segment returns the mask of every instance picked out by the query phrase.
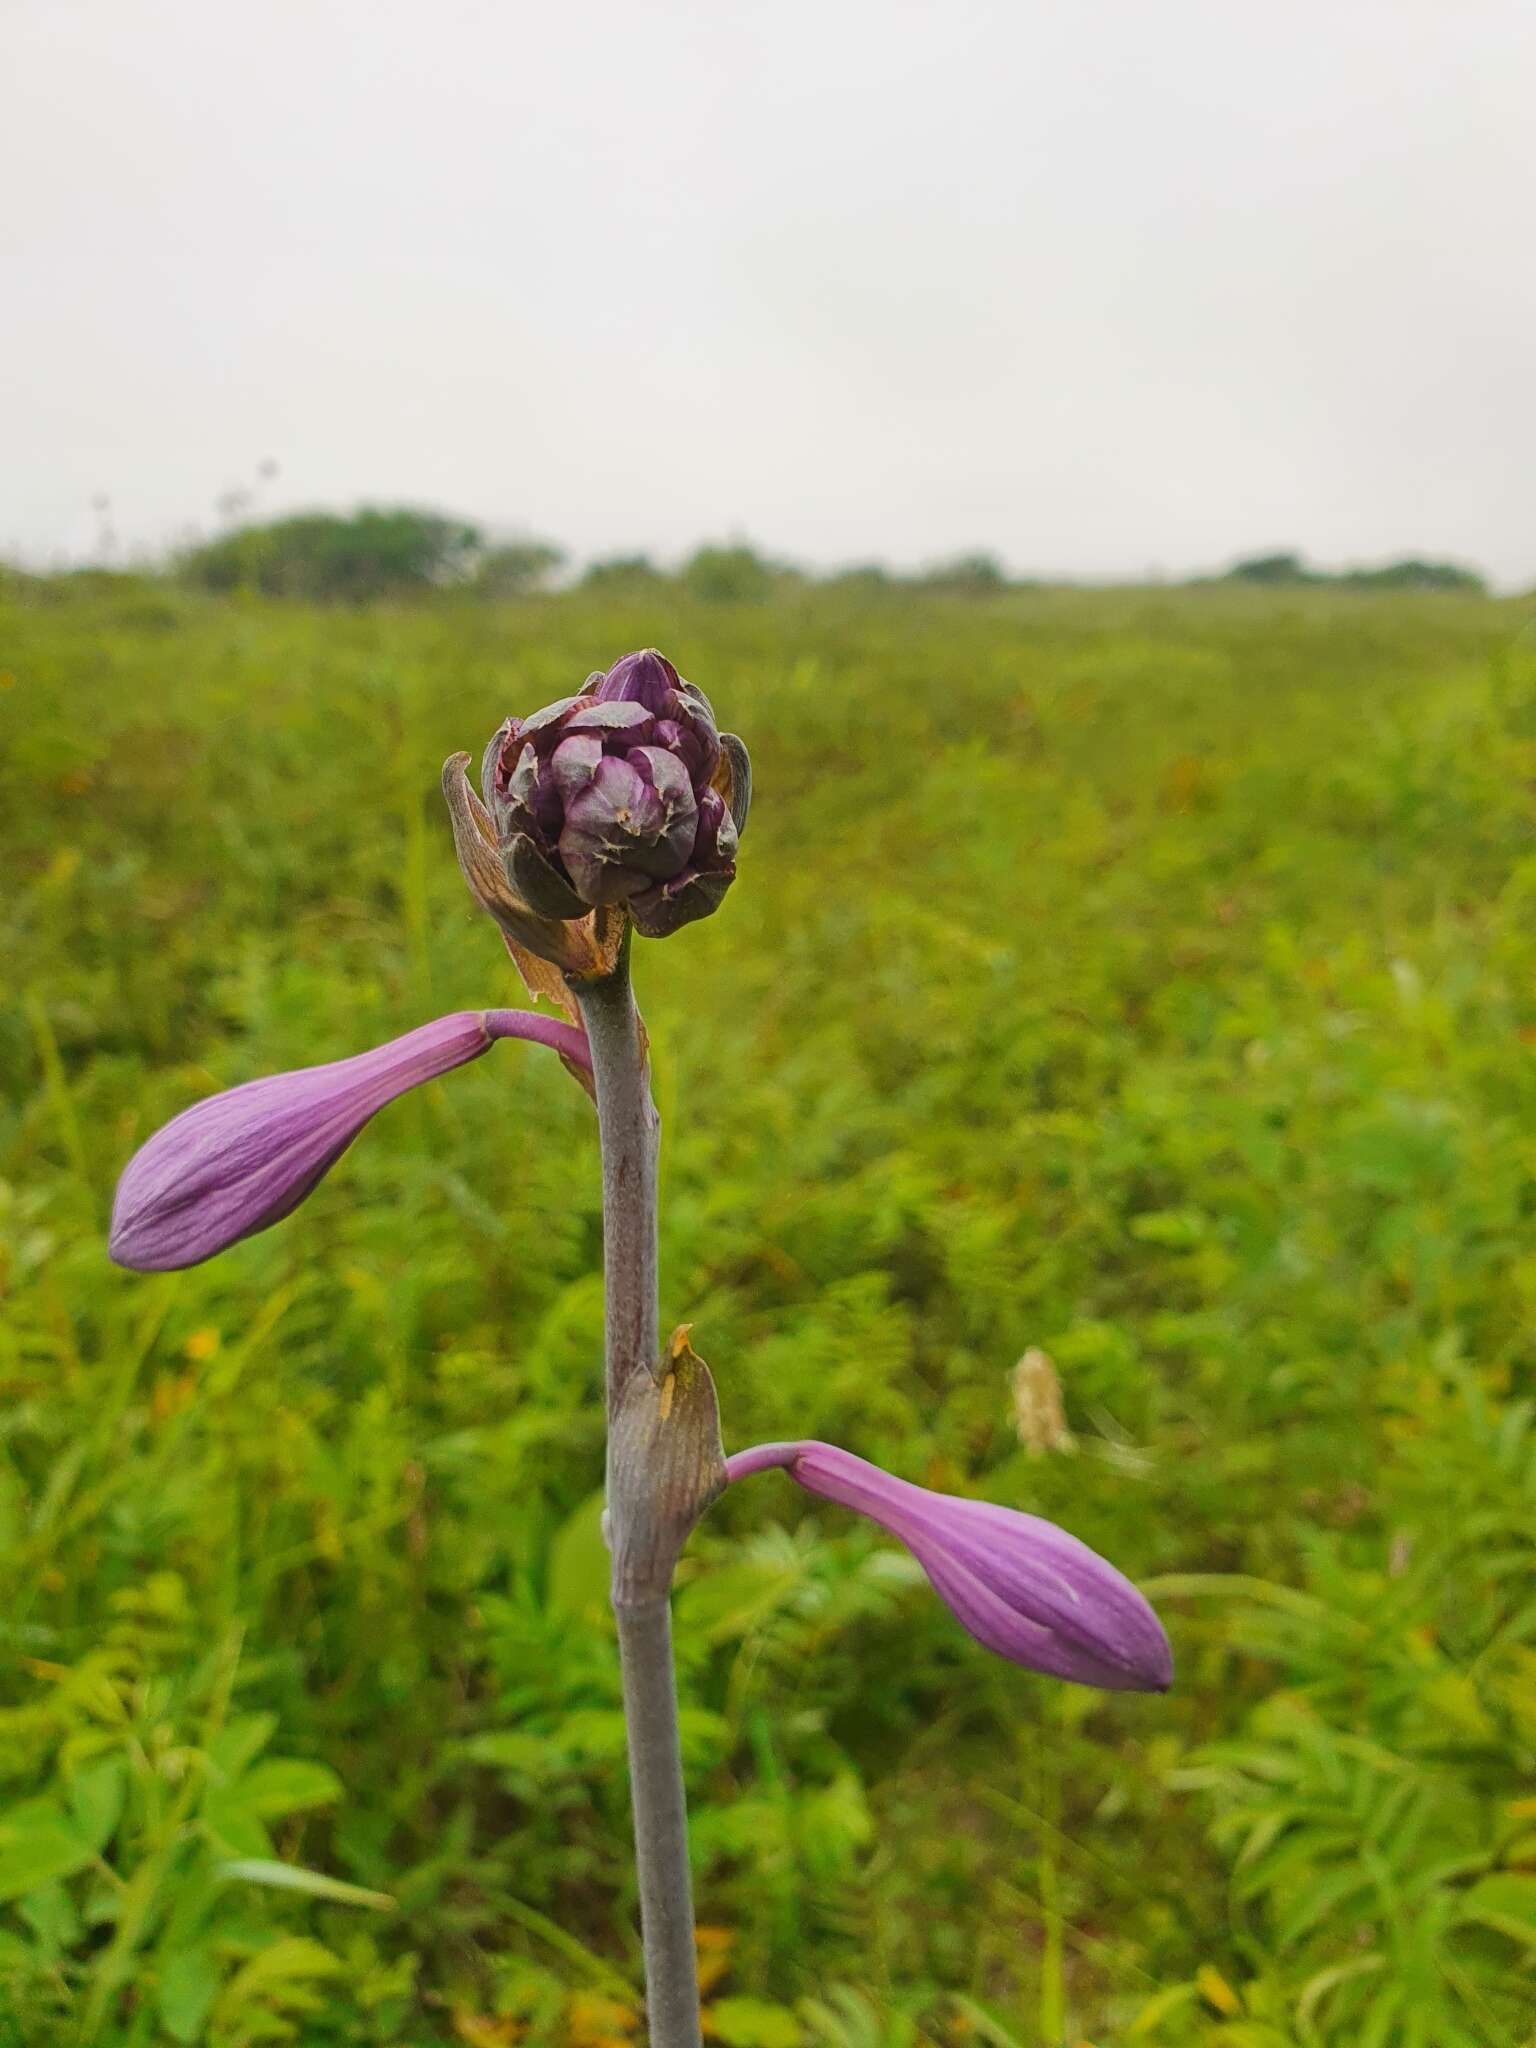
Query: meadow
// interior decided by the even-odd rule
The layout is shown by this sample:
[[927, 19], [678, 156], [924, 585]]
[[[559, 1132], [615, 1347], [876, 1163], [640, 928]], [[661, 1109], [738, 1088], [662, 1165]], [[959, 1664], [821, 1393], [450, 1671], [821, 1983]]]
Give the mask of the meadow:
[[600, 1543], [600, 1255], [595, 1136], [588, 1101], [547, 1054], [512, 1045], [385, 1111], [301, 1212], [202, 1269], [143, 1279], [107, 1264], [103, 1228], [118, 1169], [159, 1122], [218, 1086], [354, 1052], [446, 1010], [518, 1001], [512, 969], [457, 874], [437, 786], [440, 761], [638, 644], [659, 643], [751, 745], [757, 788], [738, 881], [720, 915], [637, 954], [663, 1121], [663, 1323], [687, 1320], [719, 1383], [727, 1444], [822, 1436], [917, 1480], [1059, 1518], [1142, 1583], [1170, 1626], [1179, 1676], [1168, 1697], [1100, 1696], [989, 1659], [880, 1534], [769, 1474], [733, 1489], [692, 1542], [676, 1601], [708, 2030], [724, 2048], [1529, 2048], [1536, 2026], [1536, 654], [1528, 602], [1331, 590], [1020, 591], [975, 598], [807, 590], [761, 606], [594, 595], [332, 611], [111, 581], [0, 600], [0, 2039], [6, 2048], [364, 2047], [623, 2048], [642, 2039], [617, 1675]]

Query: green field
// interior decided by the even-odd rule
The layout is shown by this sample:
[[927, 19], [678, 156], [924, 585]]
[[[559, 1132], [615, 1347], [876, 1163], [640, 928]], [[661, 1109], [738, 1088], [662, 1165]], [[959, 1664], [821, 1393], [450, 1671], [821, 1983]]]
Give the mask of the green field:
[[[989, 1659], [879, 1533], [768, 1474], [732, 1490], [691, 1545], [677, 1602], [708, 2024], [722, 2048], [1523, 2048], [1536, 2038], [1536, 670], [1529, 607], [1474, 598], [1228, 590], [1009, 593], [987, 601], [807, 592], [764, 608], [571, 598], [330, 613], [123, 585], [0, 605], [0, 1418], [0, 2043], [81, 2048], [274, 2042], [616, 2048], [640, 2038], [622, 1729], [593, 1495], [601, 1474], [599, 1218], [591, 1106], [551, 1057], [512, 1044], [386, 1111], [295, 1218], [182, 1276], [119, 1274], [102, 1242], [114, 1176], [156, 1124], [215, 1087], [357, 1051], [446, 1010], [517, 1001], [510, 965], [457, 874], [437, 786], [440, 761], [638, 644], [661, 644], [751, 745], [757, 789], [738, 882], [719, 916], [636, 953], [663, 1118], [663, 1323], [687, 1319], [719, 1383], [727, 1443], [819, 1435], [920, 1480], [1059, 1518], [1148, 1588], [1175, 1640], [1173, 1694], [1103, 1697]], [[1055, 1361], [1071, 1445], [1020, 1442], [1009, 1374], [1030, 1346]]]

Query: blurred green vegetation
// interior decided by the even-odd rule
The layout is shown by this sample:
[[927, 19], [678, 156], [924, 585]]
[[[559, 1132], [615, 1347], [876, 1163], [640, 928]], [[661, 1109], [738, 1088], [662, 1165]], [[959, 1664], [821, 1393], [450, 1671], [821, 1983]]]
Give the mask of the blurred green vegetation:
[[[866, 579], [727, 604], [630, 574], [565, 598], [330, 612], [91, 578], [0, 605], [0, 802], [5, 860], [0, 1065], [0, 2042], [104, 2048], [275, 2042], [617, 2048], [640, 2037], [622, 1733], [599, 1542], [599, 1218], [590, 1105], [547, 1055], [513, 1045], [384, 1112], [302, 1212], [201, 1270], [145, 1280], [109, 1268], [102, 1233], [116, 1171], [155, 1125], [215, 1087], [356, 1051], [447, 1009], [516, 1001], [509, 967], [457, 875], [436, 788], [439, 762], [634, 645], [660, 643], [750, 741], [757, 792], [738, 885], [716, 919], [637, 952], [665, 1125], [663, 1305], [715, 1367], [730, 1445], [794, 1433], [835, 1439], [911, 1478], [1058, 1517], [1146, 1584], [1171, 1626], [1180, 1675], [1169, 1698], [1098, 1697], [990, 1660], [878, 1534], [767, 1475], [731, 1491], [691, 1547], [677, 1604], [709, 2029], [723, 2048], [1111, 2048], [1512, 2048], [1533, 2038], [1536, 1934], [1536, 649], [1514, 604], [1316, 589], [921, 594]], [[1072, 1447], [1020, 1441], [1010, 1369], [1030, 1346], [1055, 1361]]]
[[514, 596], [532, 590], [561, 558], [560, 551], [537, 543], [500, 547], [488, 553], [484, 534], [472, 523], [412, 507], [362, 508], [348, 514], [319, 511], [291, 515], [271, 522], [246, 525], [190, 548], [175, 565], [175, 573], [192, 587], [219, 594], [248, 593], [295, 599], [359, 603], [382, 597], [424, 593], [480, 575], [490, 596]]
[[[144, 557], [136, 566], [92, 567], [37, 573], [0, 560], [0, 595], [25, 593], [33, 603], [72, 600], [104, 584], [183, 587], [216, 595], [353, 605], [426, 599], [450, 591], [500, 603], [545, 594], [569, 559], [563, 547], [537, 538], [495, 539], [473, 521], [420, 507], [364, 505], [345, 512], [320, 510], [231, 525], [167, 558]], [[843, 598], [887, 599], [894, 594], [991, 599], [1042, 587], [1040, 578], [1012, 576], [997, 556], [978, 550], [903, 572], [873, 561], [820, 572], [772, 558], [740, 538], [703, 544], [671, 569], [640, 553], [590, 560], [579, 576], [581, 590], [610, 604], [666, 604], [677, 598], [703, 605], [761, 605], [795, 599], [813, 582]], [[1308, 587], [1379, 593], [1487, 595], [1483, 577], [1463, 564], [1412, 556], [1336, 570], [1313, 567], [1299, 552], [1288, 550], [1241, 557], [1217, 578], [1197, 578], [1191, 588], [1213, 580], [1281, 591]], [[255, 493], [236, 490], [220, 503], [231, 515], [250, 508]]]
[[1483, 593], [1487, 589], [1481, 576], [1461, 564], [1414, 557], [1400, 558], [1380, 565], [1334, 572], [1312, 568], [1295, 551], [1250, 556], [1235, 563], [1225, 574], [1226, 580], [1271, 586], [1332, 584], [1360, 590]]

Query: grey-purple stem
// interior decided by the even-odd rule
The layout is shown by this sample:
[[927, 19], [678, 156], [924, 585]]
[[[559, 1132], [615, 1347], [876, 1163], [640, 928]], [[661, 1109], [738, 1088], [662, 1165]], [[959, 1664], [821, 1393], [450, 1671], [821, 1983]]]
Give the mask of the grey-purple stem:
[[[685, 1806], [670, 1628], [671, 1558], [649, 1584], [628, 1583], [614, 1600], [623, 1679], [651, 2048], [701, 2048], [699, 2005]], [[655, 1179], [660, 1125], [650, 1094], [642, 1032], [630, 985], [627, 941], [616, 972], [601, 982], [570, 982], [585, 1024], [595, 1084], [602, 1158], [607, 1405], [611, 1425], [624, 1389], [637, 1372], [655, 1376], [659, 1366]], [[632, 1487], [616, 1488], [610, 1436], [609, 1516], [647, 1511]], [[609, 1526], [609, 1546], [617, 1555], [628, 1532]]]

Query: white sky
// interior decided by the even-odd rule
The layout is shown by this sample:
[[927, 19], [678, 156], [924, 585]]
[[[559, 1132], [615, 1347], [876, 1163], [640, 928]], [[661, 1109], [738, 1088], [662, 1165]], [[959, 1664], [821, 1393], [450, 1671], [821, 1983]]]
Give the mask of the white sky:
[[644, 549], [665, 557], [730, 533], [815, 564], [878, 556], [905, 563], [984, 546], [1022, 572], [1175, 573], [1265, 546], [1296, 546], [1329, 563], [1418, 550], [1468, 559], [1508, 582], [1536, 578], [1536, 0], [499, 0], [0, 0], [0, 550], [43, 559], [89, 552], [104, 492], [123, 546], [214, 526], [216, 498], [276, 458], [263, 509], [371, 498], [427, 502], [593, 554]]

